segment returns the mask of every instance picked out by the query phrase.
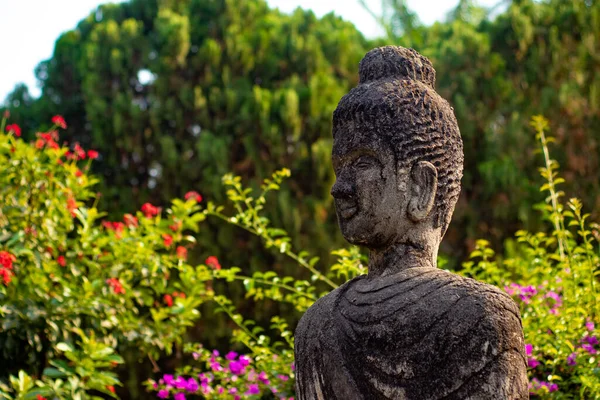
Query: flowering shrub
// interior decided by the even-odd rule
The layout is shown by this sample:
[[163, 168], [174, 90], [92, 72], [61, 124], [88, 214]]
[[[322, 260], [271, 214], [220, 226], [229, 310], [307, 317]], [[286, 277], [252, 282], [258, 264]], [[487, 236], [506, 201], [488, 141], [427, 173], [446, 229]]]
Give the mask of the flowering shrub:
[[210, 268], [204, 265], [192, 267], [186, 262], [188, 248], [194, 244], [193, 233], [204, 218], [197, 201], [202, 198], [195, 192], [187, 200], [177, 199], [164, 211], [148, 203], [134, 214], [125, 214], [120, 222], [103, 220], [104, 214], [95, 208], [96, 195], [92, 188], [97, 180], [87, 174], [91, 161], [100, 155], [95, 151], [83, 149], [79, 144], [60, 145], [59, 129], [67, 127], [63, 117], [55, 116], [48, 131], [39, 133], [32, 144], [19, 140], [20, 130], [15, 124], [7, 125], [5, 118], [0, 125], [0, 241], [0, 364], [0, 379], [12, 378], [0, 388], [0, 397], [22, 396], [33, 393], [61, 398], [71, 398], [76, 393], [84, 398], [92, 393], [115, 397], [119, 381], [111, 370], [124, 361], [114, 352], [132, 350], [154, 362], [161, 354], [171, 352], [174, 344], [179, 343], [187, 328], [199, 318], [198, 306], [211, 297], [205, 283], [211, 279]]
[[[267, 363], [262, 363], [248, 355], [241, 355], [230, 350], [223, 358], [217, 350], [209, 351], [198, 345], [192, 353], [195, 360], [205, 360], [205, 368], [191, 367], [185, 370], [189, 377], [166, 374], [157, 382], [151, 380], [147, 383], [151, 390], [157, 391], [157, 396], [164, 399], [172, 397], [178, 400], [184, 400], [187, 395], [201, 395], [208, 398], [223, 399], [259, 399], [262, 394], [271, 392], [278, 399], [293, 399], [293, 380], [288, 373], [293, 370], [293, 364], [286, 364], [289, 360], [282, 360], [275, 354]], [[268, 373], [260, 367], [268, 367]]]
[[[257, 399], [265, 397], [291, 400], [294, 396], [293, 335], [286, 320], [274, 316], [268, 330], [243, 317], [228, 297], [213, 290], [213, 280], [243, 285], [247, 297], [257, 302], [267, 300], [288, 304], [301, 313], [340, 282], [366, 272], [364, 256], [355, 248], [335, 250], [338, 262], [325, 273], [317, 268], [318, 259], [303, 251], [293, 252], [289, 236], [262, 215], [268, 193], [277, 190], [290, 171], [283, 169], [264, 182], [258, 194], [242, 186], [240, 178], [229, 175], [222, 178], [231, 204], [227, 207], [205, 202], [199, 193], [191, 191], [165, 209], [149, 203], [115, 221], [103, 220], [104, 214], [95, 208], [97, 196], [92, 189], [96, 179], [87, 173], [91, 161], [100, 155], [77, 145], [61, 145], [58, 129], [67, 125], [58, 115], [48, 131], [39, 133], [32, 145], [19, 139], [20, 129], [14, 125], [0, 124], [0, 161], [5, 167], [0, 174], [0, 363], [10, 368], [0, 373], [0, 398], [97, 398], [98, 394], [117, 398], [120, 382], [113, 369], [124, 362], [117, 352], [134, 350], [158, 367], [155, 360], [181, 342], [186, 329], [200, 319], [199, 306], [209, 302], [236, 326], [231, 332], [232, 348], [243, 349], [243, 353], [210, 351], [197, 342], [183, 345], [191, 361], [173, 371], [164, 371], [146, 382], [148, 392], [160, 398]], [[549, 157], [545, 120], [536, 117], [533, 122], [543, 149], [546, 202], [540, 208], [551, 226], [550, 233], [517, 232], [516, 243], [507, 247], [506, 257], [498, 258], [487, 242], [481, 239], [460, 273], [503, 287], [520, 306], [525, 334], [531, 396], [539, 398], [596, 398], [600, 396], [597, 286], [599, 225], [589, 224], [578, 199], [563, 202], [556, 162]], [[188, 251], [195, 242], [193, 235], [207, 217], [216, 218], [260, 237], [264, 246], [294, 261], [310, 276], [306, 279], [284, 276], [268, 270], [247, 274], [239, 267], [222, 265], [217, 257], [210, 254], [201, 265], [193, 266], [187, 262]]]

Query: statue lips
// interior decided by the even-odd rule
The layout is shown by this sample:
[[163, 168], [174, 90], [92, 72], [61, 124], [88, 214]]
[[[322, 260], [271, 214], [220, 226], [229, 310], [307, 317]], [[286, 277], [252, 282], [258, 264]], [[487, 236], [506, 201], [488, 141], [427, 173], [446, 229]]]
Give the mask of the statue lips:
[[345, 219], [349, 219], [355, 215], [357, 213], [358, 209], [357, 204], [353, 202], [339, 201], [340, 202], [336, 203], [336, 207], [339, 211], [340, 216]]

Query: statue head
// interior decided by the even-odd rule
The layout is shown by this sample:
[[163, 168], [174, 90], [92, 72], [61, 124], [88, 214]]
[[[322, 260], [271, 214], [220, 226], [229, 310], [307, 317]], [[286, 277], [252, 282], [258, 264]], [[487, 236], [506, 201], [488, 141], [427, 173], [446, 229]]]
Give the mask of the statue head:
[[343, 235], [349, 242], [373, 249], [384, 248], [396, 242], [421, 247], [434, 246], [435, 252], [449, 224], [459, 193], [463, 167], [463, 147], [458, 126], [452, 108], [434, 91], [435, 71], [430, 61], [412, 49], [392, 46], [373, 49], [365, 55], [359, 66], [359, 85], [342, 98], [333, 115], [333, 145], [332, 158], [336, 179], [331, 192], [334, 198], [339, 224]]

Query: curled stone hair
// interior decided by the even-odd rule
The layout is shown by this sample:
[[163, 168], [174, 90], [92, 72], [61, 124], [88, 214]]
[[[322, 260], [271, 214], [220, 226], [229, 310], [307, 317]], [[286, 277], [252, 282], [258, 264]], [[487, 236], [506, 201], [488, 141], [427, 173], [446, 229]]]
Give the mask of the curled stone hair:
[[333, 137], [351, 132], [355, 134], [373, 136], [373, 139], [393, 149], [399, 167], [409, 169], [418, 161], [428, 161], [436, 167], [438, 175], [438, 184], [435, 204], [434, 227], [441, 227], [444, 234], [450, 221], [459, 194], [463, 168], [463, 146], [457, 122], [452, 109], [446, 101], [438, 95], [434, 88], [435, 80], [435, 71], [430, 61], [412, 49], [394, 46], [388, 46], [370, 50], [359, 64], [359, 85], [342, 98], [333, 115]]

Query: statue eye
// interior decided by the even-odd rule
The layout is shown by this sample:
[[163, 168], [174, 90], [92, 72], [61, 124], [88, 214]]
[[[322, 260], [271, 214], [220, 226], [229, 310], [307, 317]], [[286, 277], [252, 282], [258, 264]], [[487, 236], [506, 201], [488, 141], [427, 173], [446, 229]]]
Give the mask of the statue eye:
[[362, 170], [370, 168], [377, 164], [376, 163], [375, 159], [374, 161], [371, 157], [360, 157], [356, 162], [354, 165], [356, 169]]

